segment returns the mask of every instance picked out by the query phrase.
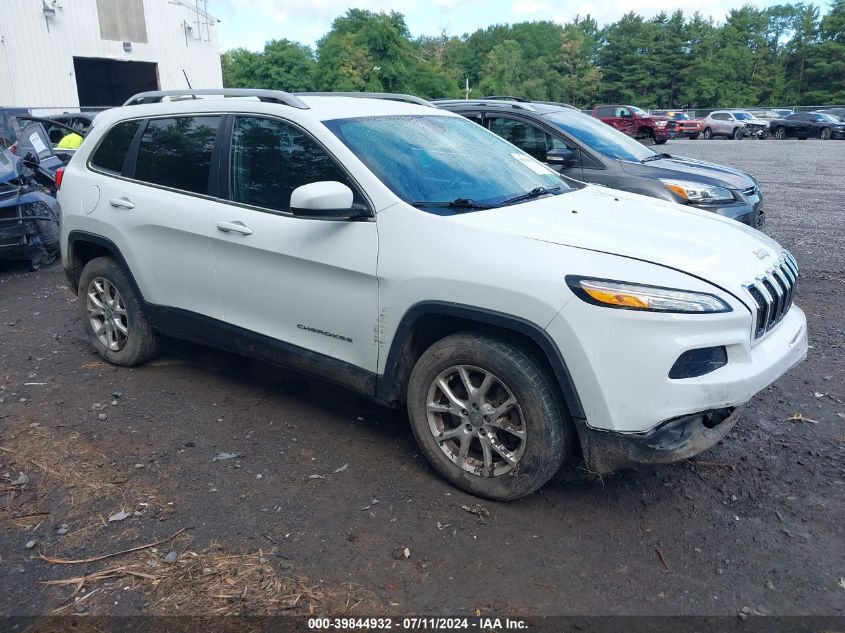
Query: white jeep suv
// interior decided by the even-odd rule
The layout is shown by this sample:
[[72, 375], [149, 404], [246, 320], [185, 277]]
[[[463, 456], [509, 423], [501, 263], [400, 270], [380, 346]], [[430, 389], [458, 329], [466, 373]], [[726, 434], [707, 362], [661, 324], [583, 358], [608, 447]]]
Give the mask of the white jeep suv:
[[348, 387], [388, 406], [405, 405], [419, 446], [434, 468], [454, 485], [490, 499], [515, 499], [539, 488], [580, 451], [588, 469], [602, 474], [635, 463], [666, 463], [690, 457], [718, 442], [736, 422], [740, 406], [802, 359], [808, 347], [805, 315], [792, 301], [798, 269], [792, 256], [767, 236], [737, 222], [651, 198], [590, 186], [573, 188], [544, 165], [473, 122], [410, 97], [295, 95], [275, 91], [221, 90], [139, 94], [122, 107], [103, 113], [63, 174], [59, 197], [63, 210], [62, 257], [71, 288], [78, 291], [81, 317], [92, 343], [105, 360], [122, 366], [143, 363], [155, 354], [162, 335], [186, 338], [291, 367]]

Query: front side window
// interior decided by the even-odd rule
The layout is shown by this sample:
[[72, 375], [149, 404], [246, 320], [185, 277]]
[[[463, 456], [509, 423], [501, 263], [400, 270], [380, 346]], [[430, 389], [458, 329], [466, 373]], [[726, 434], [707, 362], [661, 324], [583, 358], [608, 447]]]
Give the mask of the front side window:
[[[427, 208], [442, 208], [447, 214], [452, 207], [433, 203], [467, 200], [494, 206], [532, 191], [562, 192], [569, 190], [557, 173], [518, 150], [504, 140], [462, 117], [438, 115], [399, 115], [350, 118], [323, 122], [368, 168], [371, 172], [399, 197], [410, 204], [428, 203]], [[596, 125], [605, 125], [595, 119]]]
[[498, 117], [490, 119], [490, 130], [538, 160], [545, 162], [548, 151], [566, 147], [564, 143], [540, 129], [527, 123], [509, 118]]
[[134, 179], [150, 183], [194, 193], [207, 194], [208, 190], [211, 160], [221, 116], [187, 116], [173, 118], [151, 119], [142, 136], [138, 152]]
[[[340, 182], [355, 190], [347, 177], [318, 143], [298, 128], [277, 120], [255, 117], [236, 117], [233, 133], [230, 165], [230, 197], [234, 201], [289, 213], [291, 193], [300, 186], [322, 181], [333, 181]], [[355, 203], [363, 204], [356, 193]]]
[[738, 120], [749, 120], [753, 118], [749, 113], [743, 112], [738, 112], [733, 114], [734, 117]]
[[91, 158], [91, 165], [100, 169], [117, 174], [121, 173], [132, 142], [137, 132], [141, 121], [122, 121], [109, 130]]

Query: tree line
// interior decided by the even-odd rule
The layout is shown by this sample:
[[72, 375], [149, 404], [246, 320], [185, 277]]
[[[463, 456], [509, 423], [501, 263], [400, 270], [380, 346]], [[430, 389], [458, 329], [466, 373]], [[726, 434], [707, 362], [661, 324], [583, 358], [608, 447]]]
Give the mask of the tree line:
[[566, 102], [584, 108], [600, 102], [633, 104], [648, 108], [708, 108], [761, 105], [809, 105], [845, 103], [845, 0], [834, 0], [824, 15], [816, 5], [800, 2], [761, 9], [748, 5], [730, 11], [722, 24], [696, 13], [687, 17], [681, 10], [645, 19], [631, 11], [614, 23], [600, 27], [592, 16], [578, 17], [566, 24], [544, 21], [494, 25], [462, 36], [441, 35], [412, 37], [402, 14], [351, 9], [334, 21], [329, 32], [312, 47], [285, 39], [269, 41], [259, 53], [240, 48], [222, 54], [223, 81], [227, 87], [251, 87], [298, 91], [378, 91], [411, 93], [425, 98], [462, 97], [468, 80], [472, 96], [509, 95], [530, 99]]

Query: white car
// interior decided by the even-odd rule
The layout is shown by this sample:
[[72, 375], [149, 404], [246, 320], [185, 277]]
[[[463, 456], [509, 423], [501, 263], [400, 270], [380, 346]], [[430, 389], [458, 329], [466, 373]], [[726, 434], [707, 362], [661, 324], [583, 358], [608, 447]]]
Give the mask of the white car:
[[163, 335], [181, 337], [282, 364], [349, 387], [386, 405], [405, 406], [422, 452], [441, 475], [460, 488], [491, 499], [513, 499], [535, 491], [580, 452], [590, 470], [603, 473], [637, 463], [666, 463], [688, 458], [718, 442], [736, 422], [740, 406], [806, 356], [806, 316], [792, 301], [798, 270], [793, 256], [764, 234], [728, 219], [649, 198], [593, 186], [572, 189], [556, 173], [476, 123], [412, 98], [294, 95], [272, 91], [223, 90], [180, 93], [145, 93], [102, 115], [63, 174], [59, 196], [63, 210], [62, 257], [71, 288], [78, 291], [81, 318], [94, 347], [110, 363], [132, 366], [152, 358]]

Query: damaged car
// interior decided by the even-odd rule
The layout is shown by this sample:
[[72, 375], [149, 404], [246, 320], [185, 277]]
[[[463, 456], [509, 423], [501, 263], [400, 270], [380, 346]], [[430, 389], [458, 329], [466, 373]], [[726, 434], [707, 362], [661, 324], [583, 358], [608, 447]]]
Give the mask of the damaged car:
[[15, 117], [0, 113], [0, 261], [27, 261], [32, 270], [37, 270], [43, 265], [54, 261], [59, 253], [59, 238], [61, 215], [60, 207], [54, 195], [56, 183], [60, 181], [64, 169], [60, 161], [56, 164], [56, 159], [43, 126], [39, 123], [26, 124], [22, 129]]

